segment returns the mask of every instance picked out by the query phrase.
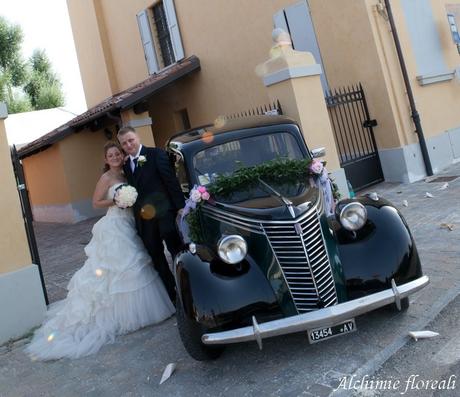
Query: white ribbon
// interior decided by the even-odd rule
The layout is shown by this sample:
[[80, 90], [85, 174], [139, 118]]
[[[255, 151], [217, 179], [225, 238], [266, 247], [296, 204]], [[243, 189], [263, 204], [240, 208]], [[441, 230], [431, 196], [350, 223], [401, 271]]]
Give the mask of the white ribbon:
[[333, 198], [332, 187], [332, 183], [328, 175], [327, 169], [324, 167], [321, 174], [314, 177], [315, 183], [318, 189], [321, 189], [322, 191], [325, 203], [325, 212], [327, 216], [333, 215], [335, 210], [335, 203]]

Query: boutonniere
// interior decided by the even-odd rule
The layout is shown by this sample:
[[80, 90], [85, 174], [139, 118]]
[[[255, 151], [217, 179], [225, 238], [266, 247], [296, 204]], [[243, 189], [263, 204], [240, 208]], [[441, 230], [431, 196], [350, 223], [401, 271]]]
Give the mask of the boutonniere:
[[147, 162], [147, 158], [143, 155], [141, 155], [138, 157], [137, 164], [140, 168], [141, 167]]

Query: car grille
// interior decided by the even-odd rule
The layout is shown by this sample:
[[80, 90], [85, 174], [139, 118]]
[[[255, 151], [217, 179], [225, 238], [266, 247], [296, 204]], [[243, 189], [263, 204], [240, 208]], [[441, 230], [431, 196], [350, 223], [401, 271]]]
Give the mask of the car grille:
[[252, 232], [266, 235], [278, 262], [283, 272], [285, 279], [298, 312], [302, 313], [337, 304], [337, 296], [330, 263], [319, 220], [323, 207], [323, 201], [320, 193], [318, 200], [308, 212], [296, 219], [283, 221], [261, 221], [239, 216], [207, 206], [203, 207], [204, 213], [215, 219], [247, 230]]
[[289, 222], [263, 223], [263, 227], [273, 250], [282, 269], [297, 309], [301, 313], [336, 304], [337, 298], [333, 276], [319, 221], [319, 216], [315, 207], [301, 218]]

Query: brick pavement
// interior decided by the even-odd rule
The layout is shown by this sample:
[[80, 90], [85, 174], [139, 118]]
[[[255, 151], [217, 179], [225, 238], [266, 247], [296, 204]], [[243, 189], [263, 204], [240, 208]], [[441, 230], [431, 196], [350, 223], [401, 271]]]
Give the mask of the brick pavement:
[[94, 224], [100, 218], [97, 217], [74, 224], [40, 223], [35, 223], [34, 227], [44, 279], [50, 303], [63, 299], [67, 293], [66, 287], [68, 282], [74, 273], [84, 264], [86, 257], [84, 251], [84, 247], [89, 241], [91, 237], [91, 229]]

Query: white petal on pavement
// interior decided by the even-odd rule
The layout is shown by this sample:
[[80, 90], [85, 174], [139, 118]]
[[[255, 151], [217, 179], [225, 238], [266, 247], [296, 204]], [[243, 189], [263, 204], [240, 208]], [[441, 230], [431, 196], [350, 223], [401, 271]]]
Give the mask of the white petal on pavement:
[[425, 193], [425, 197], [429, 198], [433, 198], [434, 197], [431, 193], [427, 192]]
[[410, 330], [409, 335], [417, 341], [419, 339], [432, 338], [439, 335], [439, 333], [431, 331], [425, 330], [423, 331], [411, 331]]
[[173, 373], [176, 367], [176, 364], [174, 363], [169, 363], [166, 367], [163, 373], [159, 384], [161, 385], [163, 383], [170, 378], [170, 377]]
[[402, 204], [404, 207], [408, 207], [408, 201], [407, 200], [403, 200], [402, 203]]
[[454, 225], [452, 224], [446, 223], [442, 223], [440, 226], [440, 228], [447, 229], [450, 231], [453, 231]]
[[448, 188], [449, 184], [450, 183], [445, 182], [447, 183], [445, 183], [437, 190], [444, 190]]

